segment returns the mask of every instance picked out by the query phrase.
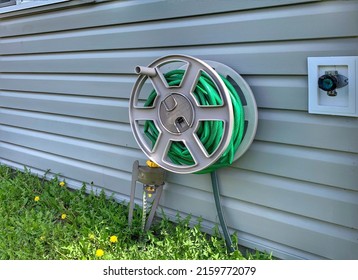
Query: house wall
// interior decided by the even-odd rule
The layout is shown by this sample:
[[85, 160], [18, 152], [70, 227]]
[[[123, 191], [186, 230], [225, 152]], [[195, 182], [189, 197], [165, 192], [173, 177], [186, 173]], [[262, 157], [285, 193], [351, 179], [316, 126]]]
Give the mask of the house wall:
[[[231, 166], [218, 172], [225, 215], [230, 229], [236, 231], [241, 245], [267, 251], [280, 258], [291, 259], [358, 259], [358, 118], [315, 115], [307, 113], [307, 57], [324, 56], [358, 56], [358, 1], [240, 1], [198, 0], [154, 1], [85, 1], [81, 3], [64, 4], [6, 14], [0, 15], [0, 163], [20, 168], [27, 166], [35, 172], [42, 173], [49, 169], [54, 173], [60, 173], [74, 189], [86, 181], [115, 193], [119, 199], [129, 199], [132, 161], [145, 162], [145, 157], [134, 140], [129, 124], [128, 101], [135, 79], [134, 66], [147, 65], [157, 58], [169, 54], [185, 54], [226, 64], [239, 72], [252, 88], [258, 105], [259, 117], [258, 130], [253, 144], [246, 154]], [[169, 174], [161, 203], [169, 216], [179, 212], [202, 217], [208, 229], [218, 222], [213, 200], [209, 175], [185, 175]]]

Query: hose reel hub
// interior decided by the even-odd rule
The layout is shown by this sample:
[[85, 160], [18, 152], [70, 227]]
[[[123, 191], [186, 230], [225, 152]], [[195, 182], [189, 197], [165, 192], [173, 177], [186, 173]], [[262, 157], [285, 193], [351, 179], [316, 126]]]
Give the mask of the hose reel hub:
[[[137, 143], [146, 155], [164, 169], [177, 173], [185, 174], [203, 171], [217, 161], [225, 152], [232, 141], [236, 113], [233, 106], [232, 94], [229, 90], [223, 77], [229, 78], [239, 92], [241, 102], [245, 112], [242, 115], [246, 126], [240, 129], [245, 129], [241, 143], [234, 156], [235, 160], [243, 154], [250, 145], [255, 135], [257, 123], [257, 112], [255, 100], [249, 87], [239, 74], [227, 66], [217, 62], [209, 61], [203, 61], [193, 57], [181, 55], [171, 55], [157, 59], [147, 67], [137, 66], [136, 71], [139, 76], [133, 88], [130, 100], [129, 112], [131, 127]], [[203, 143], [203, 138], [207, 139], [211, 136], [201, 134], [203, 127], [220, 127], [220, 138], [213, 140], [215, 144], [209, 143], [214, 147], [209, 149]], [[189, 153], [192, 160], [189, 164], [179, 164], [170, 158], [173, 149], [180, 153]], [[197, 93], [201, 93], [215, 87], [216, 100], [204, 105]], [[157, 138], [150, 143], [143, 132], [143, 123], [146, 127], [149, 123], [153, 125]], [[143, 92], [147, 92], [148, 84], [154, 89], [143, 106]], [[181, 150], [181, 144], [187, 150]]]

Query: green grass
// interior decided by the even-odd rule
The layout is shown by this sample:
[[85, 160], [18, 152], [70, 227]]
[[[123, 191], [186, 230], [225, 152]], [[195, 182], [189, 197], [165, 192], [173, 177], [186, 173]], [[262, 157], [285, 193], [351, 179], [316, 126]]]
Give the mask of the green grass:
[[[141, 212], [138, 207], [134, 214], [133, 227], [129, 228], [127, 223], [128, 209], [127, 203], [118, 203], [112, 198], [108, 198], [102, 191], [98, 196], [88, 187], [84, 184], [81, 190], [69, 190], [66, 184], [62, 187], [57, 176], [50, 181], [30, 174], [28, 170], [24, 172], [15, 171], [5, 166], [0, 165], [0, 260], [22, 260], [27, 259], [46, 260], [50, 259], [54, 260], [67, 259], [72, 260], [105, 259], [137, 259], [141, 260], [154, 259], [186, 260], [191, 259], [197, 260], [202, 259], [271, 259], [270, 255], [258, 252], [248, 254], [244, 257], [240, 251], [227, 254], [224, 240], [214, 231], [213, 235], [203, 234], [199, 221], [194, 227], [189, 227], [190, 218], [178, 220], [174, 223], [165, 218], [161, 219], [153, 225], [149, 232], [142, 233], [141, 228]], [[103, 256], [95, 256], [99, 249], [103, 251]], [[235, 246], [237, 246], [237, 238], [233, 235]], [[117, 236], [117, 242], [110, 242], [115, 241], [113, 236]]]

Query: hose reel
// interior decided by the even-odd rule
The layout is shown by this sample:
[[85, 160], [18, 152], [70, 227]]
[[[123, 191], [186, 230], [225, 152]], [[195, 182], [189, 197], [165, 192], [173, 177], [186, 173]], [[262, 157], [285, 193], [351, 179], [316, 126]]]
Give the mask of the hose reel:
[[[197, 173], [210, 173], [211, 177], [215, 203], [229, 253], [234, 250], [222, 210], [216, 169], [230, 164], [244, 154], [250, 146], [254, 138], [256, 132], [258, 117], [256, 102], [250, 87], [240, 75], [229, 67], [221, 63], [213, 61], [204, 61], [190, 56], [180, 55], [169, 55], [156, 60], [148, 66], [138, 66], [134, 69], [139, 76], [133, 88], [130, 99], [129, 110], [130, 124], [137, 143], [150, 160], [165, 170], [180, 174]], [[145, 226], [147, 200], [146, 196], [148, 191], [144, 184], [143, 199], [143, 228], [149, 228], [159, 201], [163, 186], [158, 187], [154, 184], [154, 190], [158, 189], [158, 196], [152, 205], [152, 211]], [[136, 161], [133, 168], [132, 190], [130, 202], [129, 225], [131, 225], [133, 215], [135, 182], [139, 166]]]
[[[237, 101], [242, 109], [241, 116], [241, 137], [235, 151], [231, 156], [230, 163], [244, 154], [251, 144], [255, 136], [257, 124], [257, 109], [255, 99], [249, 86], [239, 74], [229, 67], [218, 62], [201, 60], [190, 56], [180, 55], [169, 55], [156, 60], [147, 67], [137, 66], [135, 70], [139, 76], [133, 88], [130, 100], [129, 113], [131, 127], [135, 138], [138, 144], [147, 157], [163, 168], [169, 171], [182, 174], [195, 173], [204, 173], [212, 171], [211, 166], [220, 160], [232, 143], [238, 117], [233, 104], [233, 95], [239, 95]], [[205, 132], [205, 127], [220, 127], [220, 136], [213, 140], [207, 145], [202, 142], [211, 136], [202, 133], [211, 134], [217, 131]], [[207, 97], [209, 101], [205, 105], [198, 93], [205, 92], [208, 87], [215, 92], [214, 101], [212, 96]], [[143, 132], [149, 125], [157, 139]], [[173, 158], [173, 153], [185, 156], [186, 160], [179, 161]]]

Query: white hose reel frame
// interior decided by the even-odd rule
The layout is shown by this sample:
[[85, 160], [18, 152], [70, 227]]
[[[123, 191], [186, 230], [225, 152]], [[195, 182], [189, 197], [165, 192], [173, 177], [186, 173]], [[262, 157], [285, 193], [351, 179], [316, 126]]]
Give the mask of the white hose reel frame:
[[[248, 84], [238, 73], [231, 68], [221, 63], [213, 61], [204, 61], [187, 55], [169, 55], [156, 60], [147, 67], [137, 66], [135, 70], [139, 76], [134, 86], [130, 97], [129, 110], [130, 123], [134, 137], [139, 146], [149, 159], [153, 161], [163, 168], [174, 173], [187, 174], [200, 171], [208, 167], [217, 161], [226, 149], [231, 139], [233, 128], [233, 110], [229, 93], [219, 74], [229, 79], [237, 91], [242, 102], [245, 114], [245, 129], [242, 141], [234, 156], [235, 161], [244, 154], [250, 146], [256, 134], [258, 115], [254, 96]], [[205, 120], [218, 120], [223, 122], [224, 128], [222, 139], [215, 151], [209, 155], [196, 135], [199, 122]], [[223, 102], [223, 106], [200, 106], [192, 93], [195, 88], [201, 72], [207, 73], [215, 84]], [[180, 141], [184, 143], [193, 157], [195, 164], [190, 166], [174, 164], [166, 158], [172, 141]], [[171, 121], [163, 117], [163, 108], [167, 108], [167, 104], [176, 103], [175, 99], [185, 103], [185, 106], [169, 105], [177, 108], [173, 112], [174, 118], [182, 114], [187, 120], [185, 130], [173, 131], [173, 125], [169, 125]], [[138, 121], [153, 120], [160, 133], [154, 148], [144, 139], [143, 128]], [[168, 86], [164, 77], [163, 68], [166, 72], [176, 69], [178, 62], [185, 64], [185, 73], [182, 81], [179, 86]], [[141, 92], [145, 83], [149, 79], [156, 92], [157, 96], [152, 107], [139, 106]], [[174, 101], [166, 101], [169, 95]]]

